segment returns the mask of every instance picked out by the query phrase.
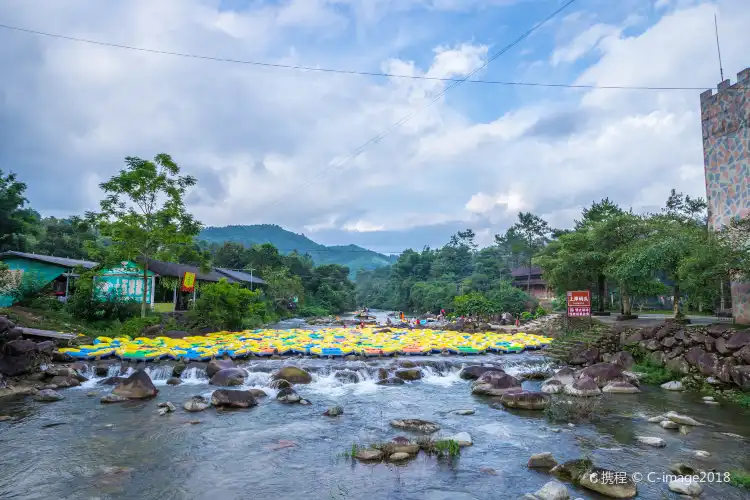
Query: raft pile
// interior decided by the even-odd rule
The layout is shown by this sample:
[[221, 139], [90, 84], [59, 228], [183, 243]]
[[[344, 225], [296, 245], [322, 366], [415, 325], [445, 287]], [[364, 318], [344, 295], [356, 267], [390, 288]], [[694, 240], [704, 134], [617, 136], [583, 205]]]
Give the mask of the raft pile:
[[445, 352], [458, 355], [474, 355], [488, 353], [518, 353], [528, 350], [540, 349], [552, 342], [551, 338], [525, 333], [510, 334], [497, 332], [467, 334], [459, 332], [426, 329], [380, 332], [372, 328], [359, 329], [329, 328], [320, 330], [258, 330], [239, 332], [218, 332], [200, 336], [192, 336], [179, 339], [164, 337], [148, 338], [110, 337], [98, 337], [92, 344], [59, 350], [77, 359], [104, 359], [113, 356], [123, 360], [152, 361], [167, 359], [194, 361], [205, 361], [226, 355], [234, 359], [252, 357], [269, 357], [275, 355], [302, 355], [322, 357], [341, 357], [349, 355], [361, 355], [367, 357], [425, 355]]

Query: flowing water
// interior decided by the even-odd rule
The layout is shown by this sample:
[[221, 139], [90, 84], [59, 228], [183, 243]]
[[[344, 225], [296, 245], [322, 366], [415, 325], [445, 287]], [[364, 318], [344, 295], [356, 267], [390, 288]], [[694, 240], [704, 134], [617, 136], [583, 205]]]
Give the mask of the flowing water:
[[[62, 391], [64, 401], [44, 404], [28, 399], [0, 402], [0, 414], [15, 417], [0, 424], [0, 499], [193, 499], [228, 500], [252, 498], [311, 499], [512, 499], [537, 490], [550, 479], [547, 474], [527, 469], [529, 455], [550, 450], [558, 461], [590, 456], [596, 465], [616, 471], [668, 473], [669, 463], [686, 462], [704, 469], [724, 470], [750, 467], [747, 442], [720, 433], [728, 432], [750, 437], [750, 414], [738, 408], [702, 405], [697, 396], [646, 388], [640, 395], [612, 395], [604, 398], [613, 415], [596, 424], [573, 426], [548, 424], [541, 412], [508, 411], [492, 407], [489, 400], [470, 394], [470, 383], [459, 378], [458, 371], [467, 358], [424, 357], [423, 379], [400, 386], [376, 386], [377, 368], [393, 362], [385, 360], [370, 362], [298, 359], [290, 361], [313, 372], [313, 383], [296, 387], [312, 406], [278, 404], [273, 398], [274, 391], [268, 387], [273, 371], [289, 361], [260, 360], [247, 363], [247, 387], [262, 388], [270, 397], [260, 398], [258, 407], [243, 410], [185, 413], [180, 406], [194, 394], [210, 395], [212, 389], [200, 364], [186, 369], [180, 386], [165, 385], [173, 370], [170, 364], [148, 366], [147, 370], [161, 392], [155, 400], [104, 405], [86, 393], [97, 390], [99, 397], [110, 390], [92, 371], [82, 387]], [[408, 433], [391, 428], [388, 421], [399, 418], [420, 418], [439, 422], [443, 436], [466, 430], [473, 436], [474, 446], [463, 449], [460, 458], [439, 460], [422, 455], [403, 465], [354, 463], [342, 456], [354, 443], [368, 444]], [[684, 435], [645, 422], [644, 418], [674, 409], [709, 424]], [[515, 356], [470, 358], [471, 362], [493, 361], [514, 375], [550, 366], [541, 355], [529, 353]], [[701, 498], [740, 499], [749, 497], [744, 491], [721, 484], [709, 484]], [[639, 484], [639, 499], [677, 498], [661, 482]], [[633, 444], [635, 434], [664, 437], [667, 447], [659, 449]], [[332, 419], [321, 415], [327, 407], [337, 404], [344, 407], [345, 415]], [[171, 400], [178, 411], [159, 417], [156, 403]], [[134, 368], [113, 364], [108, 375], [126, 374]], [[571, 488], [574, 498], [601, 498], [585, 490]], [[712, 456], [698, 460], [690, 454], [697, 449], [709, 451]], [[458, 416], [451, 410], [475, 408], [474, 415]], [[531, 389], [539, 382], [523, 382]]]

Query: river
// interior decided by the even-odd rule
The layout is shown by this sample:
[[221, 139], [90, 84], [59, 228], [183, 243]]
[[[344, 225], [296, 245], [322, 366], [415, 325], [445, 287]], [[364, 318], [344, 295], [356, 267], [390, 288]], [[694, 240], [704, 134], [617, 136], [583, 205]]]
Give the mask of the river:
[[[62, 391], [64, 401], [42, 404], [30, 399], [0, 402], [0, 414], [15, 417], [0, 426], [0, 499], [185, 499], [228, 500], [264, 497], [287, 499], [412, 499], [416, 500], [511, 499], [536, 490], [551, 479], [547, 474], [527, 469], [526, 462], [533, 453], [550, 451], [559, 462], [588, 455], [598, 466], [629, 473], [668, 472], [669, 463], [686, 462], [708, 469], [725, 470], [750, 466], [746, 443], [720, 433], [724, 431], [750, 437], [749, 414], [739, 409], [703, 405], [696, 396], [648, 388], [640, 395], [604, 395], [605, 403], [615, 414], [596, 424], [574, 426], [549, 424], [540, 412], [508, 411], [491, 407], [486, 399], [471, 395], [470, 383], [457, 376], [464, 359], [436, 356], [425, 358], [424, 379], [399, 386], [375, 385], [377, 367], [393, 362], [384, 360], [371, 363], [306, 359], [294, 361], [314, 373], [312, 384], [297, 386], [298, 393], [312, 402], [311, 406], [277, 404], [273, 397], [269, 375], [287, 361], [258, 360], [245, 364], [250, 374], [245, 386], [265, 389], [270, 397], [259, 399], [259, 406], [244, 410], [185, 413], [180, 406], [193, 395], [212, 393], [203, 368], [188, 368], [179, 386], [166, 386], [171, 364], [151, 366], [147, 369], [161, 392], [155, 400], [108, 405], [86, 395], [93, 390], [100, 396], [109, 391], [91, 371], [83, 386]], [[402, 465], [352, 463], [341, 455], [355, 443], [365, 444], [387, 440], [404, 433], [391, 428], [388, 421], [399, 418], [420, 418], [439, 422], [445, 435], [467, 430], [475, 442], [453, 461], [423, 456]], [[644, 418], [670, 410], [678, 410], [708, 424], [684, 436], [646, 422]], [[500, 362], [511, 375], [550, 366], [540, 354], [527, 353], [502, 357], [489, 356], [470, 360]], [[702, 498], [741, 499], [749, 495], [729, 485], [707, 484]], [[651, 499], [671, 498], [664, 483], [641, 483], [638, 498]], [[636, 433], [665, 438], [667, 447], [659, 449], [633, 444]], [[327, 407], [337, 404], [344, 407], [345, 415], [332, 419], [321, 415]], [[157, 402], [172, 401], [178, 410], [161, 417], [157, 413]], [[599, 498], [586, 490], [570, 487], [575, 498]], [[712, 456], [698, 461], [690, 456], [693, 449], [707, 450]], [[110, 375], [133, 370], [115, 363], [110, 369]], [[458, 416], [450, 410], [475, 408], [474, 415]], [[528, 389], [538, 387], [538, 382], [523, 382]], [[351, 380], [342, 381], [341, 371]]]

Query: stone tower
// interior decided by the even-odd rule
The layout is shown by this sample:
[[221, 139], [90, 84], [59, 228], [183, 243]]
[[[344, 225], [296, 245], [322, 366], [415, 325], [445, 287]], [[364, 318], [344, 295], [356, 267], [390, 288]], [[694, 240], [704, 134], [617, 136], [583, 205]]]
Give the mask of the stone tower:
[[[717, 230], [730, 223], [734, 217], [750, 217], [750, 67], [738, 73], [736, 84], [731, 85], [728, 79], [718, 84], [718, 91], [715, 95], [711, 89], [700, 94], [704, 162], [708, 208], [708, 218], [710, 228]], [[733, 316], [736, 322], [750, 325], [750, 283], [733, 281], [731, 287]]]

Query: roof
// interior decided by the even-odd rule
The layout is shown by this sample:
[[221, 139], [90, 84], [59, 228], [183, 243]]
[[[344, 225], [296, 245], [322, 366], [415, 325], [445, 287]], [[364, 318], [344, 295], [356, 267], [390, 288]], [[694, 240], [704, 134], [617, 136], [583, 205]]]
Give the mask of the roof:
[[96, 267], [98, 264], [97, 262], [59, 257], [37, 254], [13, 251], [7, 251], [0, 254], [0, 259], [8, 257], [15, 257], [42, 262], [67, 268], [72, 268], [80, 266], [84, 268], [89, 269]]
[[513, 281], [513, 285], [521, 288], [525, 287], [529, 284], [532, 286], [547, 286], [546, 280], [539, 278], [535, 278], [531, 277], [530, 283], [526, 278], [518, 278]]
[[525, 277], [529, 275], [533, 276], [538, 275], [536, 276], [540, 276], [543, 274], [543, 270], [539, 267], [534, 266], [530, 268], [526, 267], [520, 267], [512, 271], [511, 275], [514, 277]]
[[265, 284], [265, 281], [258, 277], [254, 275], [240, 271], [233, 270], [224, 268], [216, 268], [216, 271], [227, 276], [228, 277], [238, 281], [249, 283], [261, 284]]
[[199, 267], [190, 265], [154, 260], [150, 260], [148, 266], [149, 270], [161, 276], [182, 278], [186, 272], [194, 273], [197, 280], [214, 282], [218, 282], [220, 279], [224, 278], [231, 282], [236, 282], [237, 280], [222, 274], [213, 269], [208, 272], [203, 272]]

